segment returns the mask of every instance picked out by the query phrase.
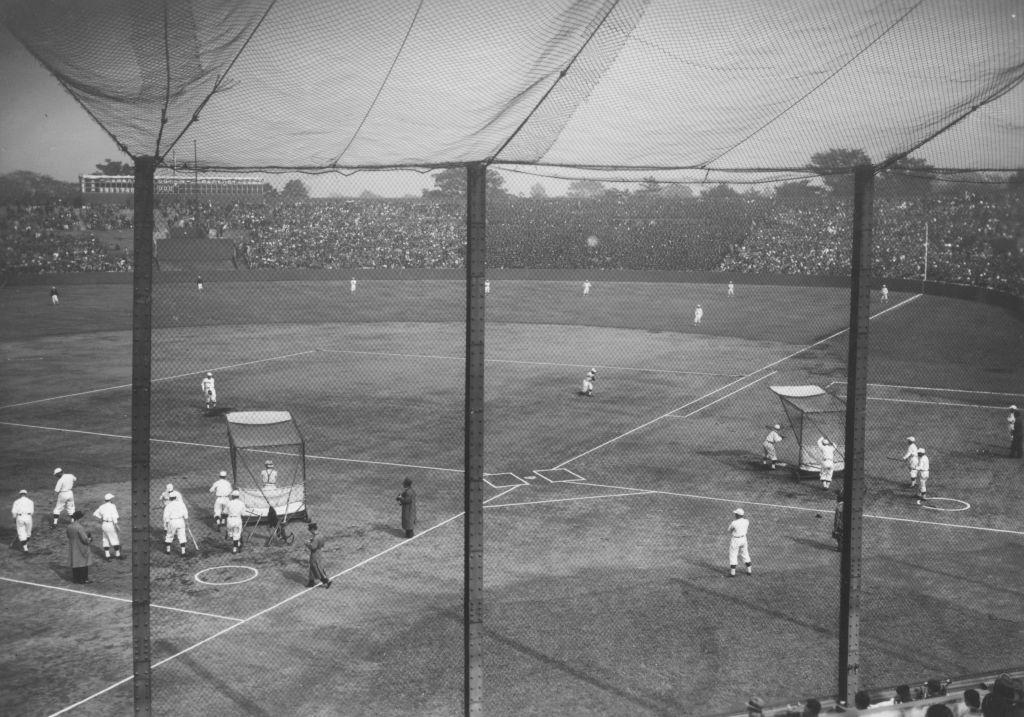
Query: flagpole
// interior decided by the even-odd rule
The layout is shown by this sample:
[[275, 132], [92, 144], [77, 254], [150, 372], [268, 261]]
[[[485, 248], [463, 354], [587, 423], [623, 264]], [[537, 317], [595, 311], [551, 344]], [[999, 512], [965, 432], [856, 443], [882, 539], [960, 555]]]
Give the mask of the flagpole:
[[925, 223], [924, 242], [924, 272], [923, 281], [927, 282], [928, 272], [928, 248], [929, 244], [928, 229], [928, 224], [927, 219]]

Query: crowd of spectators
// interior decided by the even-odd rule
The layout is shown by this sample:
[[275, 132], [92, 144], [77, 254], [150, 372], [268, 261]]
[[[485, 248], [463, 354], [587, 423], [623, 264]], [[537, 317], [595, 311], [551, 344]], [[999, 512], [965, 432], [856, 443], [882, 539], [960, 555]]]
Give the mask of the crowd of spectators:
[[[851, 206], [824, 196], [774, 199], [760, 195], [711, 196], [665, 200], [634, 194], [611, 194], [596, 198], [543, 198], [503, 197], [488, 204], [488, 266], [494, 268], [597, 269], [716, 271], [758, 274], [849, 275]], [[465, 222], [464, 205], [457, 201], [370, 198], [356, 200], [330, 199], [253, 203], [160, 201], [156, 219], [158, 241], [172, 241], [179, 237], [199, 237], [232, 242], [240, 265], [247, 268], [292, 267], [335, 269], [367, 268], [458, 267], [464, 263]], [[875, 197], [873, 230], [875, 275], [882, 278], [922, 279], [1024, 293], [1024, 255], [1020, 238], [1024, 223], [1024, 196], [1007, 192], [944, 191], [907, 199]], [[116, 270], [130, 267], [125, 256], [111, 256], [87, 234], [104, 229], [131, 230], [130, 211], [103, 205], [77, 208], [60, 206], [0, 208], [4, 270], [22, 272]]]
[[131, 230], [131, 213], [124, 209], [110, 206], [95, 206], [73, 207], [61, 204], [46, 206], [26, 206], [0, 207], [0, 271], [22, 273], [51, 273], [127, 271], [131, 269], [131, 262], [127, 252], [117, 245], [106, 244], [96, 237], [95, 232]]

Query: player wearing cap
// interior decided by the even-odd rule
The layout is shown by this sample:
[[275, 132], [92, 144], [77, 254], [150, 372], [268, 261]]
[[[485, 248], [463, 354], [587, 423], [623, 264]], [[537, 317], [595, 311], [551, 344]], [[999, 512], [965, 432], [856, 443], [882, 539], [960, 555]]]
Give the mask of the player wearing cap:
[[356, 291], [357, 285], [357, 279], [353, 277], [350, 282], [350, 293], [354, 293]]
[[165, 506], [172, 497], [183, 503], [183, 497], [181, 493], [175, 489], [172, 483], [168, 483], [164, 492], [161, 493], [160, 498], [161, 501]]
[[694, 317], [693, 321], [694, 325], [700, 325], [702, 318], [703, 314], [703, 310], [700, 304], [697, 304], [694, 310]]
[[927, 500], [927, 483], [930, 471], [930, 461], [924, 449], [920, 448], [918, 452], [917, 472], [918, 476], [919, 490], [917, 504], [920, 505]]
[[60, 467], [54, 469], [53, 474], [57, 480], [54, 490], [56, 494], [56, 501], [53, 509], [53, 513], [51, 529], [57, 527], [59, 520], [59, 516], [62, 510], [66, 510], [67, 514], [70, 516], [76, 511], [73, 490], [77, 480], [76, 476], [70, 473], [64, 473]]
[[232, 553], [236, 553], [241, 551], [243, 547], [242, 539], [242, 517], [245, 512], [245, 507], [238, 490], [233, 490], [227, 505], [227, 517], [226, 521], [227, 529], [227, 537], [232, 540]]
[[268, 459], [265, 463], [265, 467], [260, 473], [262, 484], [272, 486], [277, 484], [278, 473], [274, 467], [274, 462]]
[[207, 372], [201, 382], [201, 388], [206, 404], [206, 409], [209, 410], [215, 407], [217, 402], [215, 383], [212, 373]]
[[908, 467], [910, 476], [910, 487], [916, 486], [918, 473], [918, 448], [916, 444], [916, 440], [914, 436], [908, 436], [906, 439], [908, 445], [906, 451], [900, 460], [905, 461]]
[[178, 540], [181, 555], [186, 556], [186, 521], [189, 517], [186, 505], [175, 495], [171, 495], [164, 508], [163, 519], [165, 530], [165, 553], [170, 554], [174, 539]]
[[110, 550], [114, 549], [114, 557], [122, 559], [121, 549], [117, 526], [119, 518], [119, 514], [113, 502], [114, 495], [108, 492], [104, 497], [105, 502], [92, 514], [101, 522], [102, 542], [106, 562], [111, 560]]
[[818, 439], [817, 444], [821, 453], [820, 476], [821, 485], [823, 489], [828, 489], [831, 483], [834, 471], [834, 463], [835, 445], [825, 437], [823, 435]]
[[227, 480], [227, 471], [221, 470], [218, 478], [212, 485], [208, 491], [215, 494], [215, 501], [213, 507], [213, 513], [215, 520], [215, 525], [219, 527], [226, 523], [226, 510], [233, 487], [231, 483]]
[[779, 433], [781, 426], [777, 423], [766, 427], [770, 430], [763, 443], [763, 465], [769, 465], [771, 469], [777, 468], [778, 459], [776, 445], [783, 440]]
[[591, 283], [588, 279], [583, 282], [583, 294], [587, 296], [590, 292], [591, 287]]
[[587, 373], [582, 383], [581, 394], [587, 396], [593, 396], [594, 387], [594, 383], [596, 379], [596, 369], [592, 368]]
[[743, 508], [736, 508], [733, 513], [734, 517], [727, 530], [730, 536], [729, 553], [729, 570], [728, 577], [735, 577], [738, 559], [743, 560], [748, 575], [752, 575], [752, 566], [748, 548], [747, 536], [749, 527], [749, 520], [745, 517]]
[[727, 296], [732, 298], [735, 294], [735, 289], [733, 281], [730, 280], [727, 285]]
[[886, 285], [882, 283], [881, 290], [881, 299], [882, 303], [887, 303], [889, 296], [889, 291]]
[[33, 525], [34, 505], [33, 501], [29, 498], [25, 489], [19, 490], [19, 497], [12, 503], [12, 517], [14, 518], [19, 542], [23, 552], [28, 552], [28, 541], [31, 537]]

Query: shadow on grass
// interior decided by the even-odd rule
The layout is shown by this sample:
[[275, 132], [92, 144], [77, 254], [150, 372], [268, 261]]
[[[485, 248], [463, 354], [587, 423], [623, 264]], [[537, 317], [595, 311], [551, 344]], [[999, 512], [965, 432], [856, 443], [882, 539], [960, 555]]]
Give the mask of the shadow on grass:
[[207, 417], [219, 417], [236, 410], [234, 407], [226, 406], [220, 406], [209, 409], [204, 409], [204, 415]]
[[[230, 671], [220, 673], [204, 668], [201, 663], [189, 654], [179, 658], [179, 662], [184, 664], [192, 671], [195, 678], [191, 682], [195, 685], [201, 685], [200, 694], [204, 691], [214, 692], [218, 697], [230, 699], [238, 708], [238, 713], [252, 716], [269, 717], [271, 713], [235, 685], [230, 678]], [[158, 650], [173, 654], [179, 649], [176, 645], [160, 640], [155, 640], [153, 644], [154, 652]]]
[[372, 526], [372, 531], [381, 532], [390, 535], [393, 537], [405, 539], [405, 532], [388, 524], [377, 523]]

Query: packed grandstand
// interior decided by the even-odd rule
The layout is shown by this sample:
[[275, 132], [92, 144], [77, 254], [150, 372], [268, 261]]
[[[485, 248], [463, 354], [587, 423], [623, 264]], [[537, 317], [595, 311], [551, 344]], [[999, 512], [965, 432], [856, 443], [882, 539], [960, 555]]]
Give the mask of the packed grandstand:
[[[848, 276], [851, 203], [824, 196], [779, 199], [751, 193], [669, 199], [610, 194], [596, 198], [504, 196], [488, 205], [488, 265], [493, 268], [598, 269], [657, 270]], [[231, 243], [237, 269], [296, 267], [328, 269], [375, 268], [452, 268], [462, 266], [465, 240], [464, 206], [455, 200], [377, 199], [315, 199], [245, 203], [160, 201], [156, 218], [157, 258], [161, 243], [196, 238]], [[1024, 256], [1020, 240], [1024, 217], [1024, 196], [1020, 193], [960, 190], [912, 198], [877, 198], [874, 204], [874, 261], [876, 277], [918, 279], [1024, 293]], [[127, 248], [96, 235], [132, 231], [132, 212], [124, 206], [51, 204], [0, 207], [0, 271], [7, 273], [48, 273], [131, 270]]]

